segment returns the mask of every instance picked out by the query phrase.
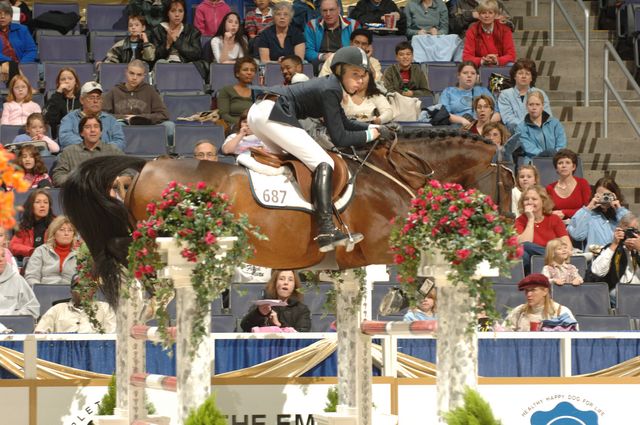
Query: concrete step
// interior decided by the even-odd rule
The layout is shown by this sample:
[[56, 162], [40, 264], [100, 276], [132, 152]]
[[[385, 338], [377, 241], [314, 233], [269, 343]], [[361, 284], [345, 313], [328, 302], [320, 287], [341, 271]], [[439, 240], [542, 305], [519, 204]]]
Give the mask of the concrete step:
[[[550, 40], [549, 26], [543, 29], [533, 30], [528, 29], [522, 30], [518, 30], [512, 34], [516, 46], [523, 45], [548, 45]], [[562, 41], [577, 42], [577, 39], [571, 30], [561, 30], [557, 28], [555, 30], [555, 42]], [[593, 29], [589, 35], [591, 40], [605, 40], [614, 41], [615, 37], [610, 31]]]
[[[606, 158], [606, 155], [613, 154], [629, 154], [630, 164], [634, 162], [635, 154], [640, 152], [640, 137], [636, 136], [630, 138], [578, 138], [568, 137], [567, 143], [569, 148], [580, 154], [598, 154], [605, 155], [598, 158]], [[640, 165], [636, 168], [640, 169]]]
[[625, 169], [604, 171], [600, 170], [588, 170], [584, 170], [584, 178], [593, 183], [594, 183], [600, 178], [606, 175], [612, 176], [620, 186], [628, 188], [637, 186], [640, 179], [640, 170], [631, 170]]
[[[584, 90], [584, 72], [581, 66], [579, 70], [571, 74], [561, 73], [553, 73], [556, 75], [538, 75], [535, 86], [547, 92], [560, 90], [565, 91]], [[616, 90], [632, 92], [633, 87], [621, 72], [609, 72], [609, 79]], [[602, 97], [603, 77], [597, 78], [591, 78], [590, 90], [592, 94], [596, 92], [595, 88]], [[640, 93], [634, 97], [640, 98]], [[629, 100], [634, 100], [632, 96]]]
[[[584, 97], [582, 89], [578, 89], [574, 90], [565, 90], [547, 91], [552, 106], [584, 106]], [[596, 86], [592, 85], [590, 89], [590, 104], [593, 106], [603, 106], [603, 94], [601, 89], [596, 90]], [[638, 96], [634, 91], [628, 91], [624, 90], [619, 92], [621, 96], [629, 105], [636, 105], [639, 103]], [[609, 99], [612, 99], [610, 95]]]
[[636, 151], [637, 152], [620, 152], [620, 151], [609, 153], [579, 153], [583, 163], [583, 169], [596, 171], [597, 170], [603, 171], [612, 169], [619, 170], [625, 169], [632, 170], [640, 170], [640, 152]]
[[[603, 106], [592, 106], [588, 107], [578, 106], [559, 106], [552, 104], [553, 115], [561, 121], [598, 121], [602, 122], [603, 116]], [[628, 121], [621, 108], [612, 102], [609, 107], [609, 122], [611, 123], [616, 122], [627, 123]], [[637, 106], [630, 106], [630, 111], [635, 118], [635, 119], [640, 121], [640, 101], [634, 104]]]
[[[546, 30], [550, 29], [548, 13], [544, 15], [520, 17], [514, 17], [514, 23], [517, 31]], [[571, 31], [570, 27], [564, 18], [556, 12], [555, 30]], [[575, 19], [574, 16], [573, 22], [579, 32], [583, 33], [584, 18]], [[591, 30], [595, 30], [597, 22], [597, 16], [590, 16], [589, 21], [589, 27]]]
[[[601, 122], [589, 121], [565, 121], [563, 123], [567, 138], [569, 138], [582, 141], [596, 139], [603, 137], [603, 128]], [[637, 136], [631, 125], [625, 122], [609, 122], [608, 131], [609, 138], [616, 139], [633, 139]], [[640, 143], [637, 147], [640, 148]]]

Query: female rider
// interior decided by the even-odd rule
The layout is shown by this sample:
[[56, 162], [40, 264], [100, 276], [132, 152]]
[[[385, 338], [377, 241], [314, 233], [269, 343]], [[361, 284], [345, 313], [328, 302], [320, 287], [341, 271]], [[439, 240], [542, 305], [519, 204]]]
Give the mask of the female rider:
[[248, 124], [252, 131], [274, 152], [286, 151], [300, 160], [313, 171], [312, 196], [319, 233], [315, 239], [318, 243], [320, 252], [332, 251], [337, 246], [359, 243], [364, 237], [358, 233], [351, 234], [351, 238], [334, 226], [332, 214], [332, 185], [333, 161], [324, 149], [301, 128], [298, 120], [308, 118], [323, 118], [332, 142], [337, 146], [361, 146], [380, 137], [387, 139], [393, 139], [393, 131], [388, 127], [361, 123], [347, 119], [341, 105], [344, 94], [353, 95], [361, 89], [365, 75], [369, 70], [369, 61], [365, 52], [354, 46], [340, 48], [334, 55], [331, 67], [333, 74], [328, 76], [293, 85], [267, 88], [265, 93], [250, 109], [248, 115]]

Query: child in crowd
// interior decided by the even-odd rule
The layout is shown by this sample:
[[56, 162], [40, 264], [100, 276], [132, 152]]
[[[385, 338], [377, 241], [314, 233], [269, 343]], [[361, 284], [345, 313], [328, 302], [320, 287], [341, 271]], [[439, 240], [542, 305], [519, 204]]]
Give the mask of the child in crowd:
[[240, 18], [238, 13], [232, 12], [225, 16], [217, 31], [215, 37], [210, 41], [215, 62], [220, 63], [235, 63], [236, 59], [241, 58], [247, 55], [248, 48], [247, 41], [240, 23]]
[[283, 76], [283, 85], [288, 85], [292, 84], [292, 79], [294, 75], [303, 73], [303, 64], [301, 58], [296, 55], [284, 56], [280, 62], [281, 72]]
[[437, 303], [436, 289], [434, 288], [423, 298], [419, 305], [415, 308], [411, 308], [405, 315], [403, 319], [405, 321], [432, 320], [436, 320], [436, 301]]
[[56, 142], [46, 135], [47, 126], [43, 116], [41, 113], [32, 113], [27, 119], [25, 127], [25, 134], [20, 134], [14, 138], [13, 143], [32, 142], [45, 142], [48, 148], [44, 150], [38, 155], [48, 156], [61, 150]]
[[250, 129], [247, 122], [247, 118], [248, 110], [247, 110], [241, 114], [239, 121], [236, 127], [237, 131], [231, 134], [226, 138], [224, 143], [221, 148], [223, 153], [229, 155], [239, 155], [249, 151], [250, 148], [255, 148], [266, 149], [266, 147]]
[[583, 279], [580, 275], [577, 267], [569, 262], [571, 254], [571, 248], [561, 239], [553, 239], [547, 243], [545, 254], [545, 265], [543, 268], [542, 273], [548, 278], [550, 283], [561, 286], [567, 283], [577, 286], [583, 283]]
[[414, 51], [410, 43], [405, 41], [398, 44], [395, 48], [396, 59], [397, 63], [389, 67], [384, 71], [383, 76], [384, 86], [391, 92], [397, 92], [409, 97], [415, 97], [432, 96], [433, 94], [428, 85], [427, 77], [419, 65], [413, 63]]
[[265, 29], [273, 24], [273, 18], [270, 0], [255, 0], [256, 8], [246, 13], [244, 26], [245, 32], [249, 39], [251, 41]]
[[24, 178], [31, 183], [31, 188], [34, 189], [36, 188], [51, 187], [52, 185], [51, 179], [47, 172], [47, 168], [42, 160], [39, 151], [35, 146], [28, 144], [21, 147], [17, 155], [16, 163], [25, 170], [25, 174]]
[[528, 188], [539, 184], [540, 178], [537, 168], [533, 165], [522, 165], [518, 171], [516, 185], [512, 190], [512, 203], [511, 210], [516, 216], [522, 213], [519, 209], [518, 204], [523, 192]]
[[155, 46], [150, 42], [146, 32], [146, 21], [144, 17], [140, 15], [130, 15], [128, 18], [128, 30], [129, 36], [115, 43], [107, 53], [104, 62], [107, 63], [128, 63], [135, 59], [140, 59], [151, 65], [155, 59]]
[[57, 133], [59, 125], [63, 117], [73, 110], [81, 107], [79, 100], [80, 90], [81, 86], [79, 78], [74, 68], [70, 67], [63, 67], [58, 73], [56, 80], [56, 91], [46, 100], [44, 116], [46, 121], [51, 126], [53, 138], [57, 138]]
[[196, 7], [194, 19], [194, 25], [200, 32], [202, 36], [214, 36], [217, 32], [220, 25], [224, 17], [231, 12], [231, 8], [222, 0], [202, 0], [202, 2]]
[[17, 75], [11, 79], [9, 86], [9, 92], [7, 96], [7, 100], [3, 106], [2, 116], [0, 120], [0, 124], [5, 125], [25, 125], [28, 116], [35, 112], [41, 113], [41, 106], [32, 101], [32, 88], [27, 78], [22, 75]]

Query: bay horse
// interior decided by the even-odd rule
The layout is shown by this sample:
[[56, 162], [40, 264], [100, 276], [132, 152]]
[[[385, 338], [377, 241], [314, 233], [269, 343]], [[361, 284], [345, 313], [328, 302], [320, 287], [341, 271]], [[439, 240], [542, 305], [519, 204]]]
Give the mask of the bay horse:
[[[371, 166], [363, 166], [355, 178], [355, 196], [340, 216], [352, 232], [361, 232], [366, 237], [349, 253], [341, 246], [333, 253], [321, 253], [313, 239], [317, 231], [311, 214], [293, 210], [276, 210], [261, 207], [252, 196], [246, 169], [240, 166], [192, 159], [172, 159], [149, 161], [132, 157], [100, 157], [83, 162], [67, 179], [62, 192], [64, 210], [90, 249], [108, 301], [115, 306], [117, 302], [121, 265], [126, 265], [127, 248], [132, 227], [147, 216], [146, 204], [158, 198], [172, 179], [184, 184], [204, 181], [215, 191], [225, 193], [233, 200], [232, 211], [237, 214], [246, 214], [251, 224], [257, 226], [269, 240], [251, 240], [256, 254], [248, 261], [252, 264], [277, 269], [302, 269], [317, 265], [331, 256], [333, 268], [345, 269], [374, 264], [391, 264], [392, 258], [388, 244], [392, 218], [407, 214], [413, 194], [431, 179], [457, 183], [467, 188], [476, 188], [498, 200], [503, 213], [509, 211], [514, 180], [510, 169], [490, 163], [497, 149], [493, 143], [476, 135], [455, 131], [409, 130], [395, 144], [387, 143], [377, 146], [366, 160]], [[115, 178], [128, 167], [138, 170], [139, 174], [130, 187], [124, 203], [110, 196], [109, 191]], [[352, 174], [359, 165], [353, 158], [345, 159]]]

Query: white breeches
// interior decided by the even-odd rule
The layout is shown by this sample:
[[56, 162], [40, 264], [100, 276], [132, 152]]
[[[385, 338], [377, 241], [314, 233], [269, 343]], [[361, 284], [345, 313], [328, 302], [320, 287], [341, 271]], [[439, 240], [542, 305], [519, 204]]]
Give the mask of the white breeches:
[[300, 160], [312, 171], [321, 163], [326, 162], [334, 169], [334, 162], [325, 150], [305, 131], [301, 128], [269, 120], [269, 117], [275, 104], [273, 100], [264, 100], [258, 101], [252, 105], [249, 111], [247, 120], [249, 127], [268, 148], [276, 153], [285, 151], [296, 157]]

